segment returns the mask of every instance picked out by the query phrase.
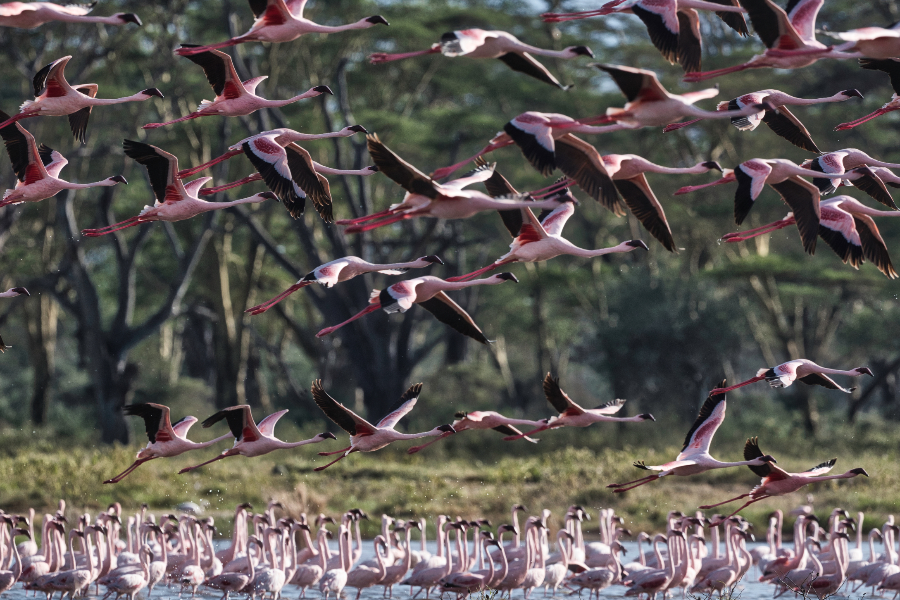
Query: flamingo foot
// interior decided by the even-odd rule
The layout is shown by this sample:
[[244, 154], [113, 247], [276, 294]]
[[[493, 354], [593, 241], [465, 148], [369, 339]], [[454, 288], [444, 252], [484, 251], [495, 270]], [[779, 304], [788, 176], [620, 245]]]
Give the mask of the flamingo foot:
[[394, 209], [389, 209], [361, 217], [350, 219], [344, 219], [335, 221], [335, 224], [342, 225], [353, 225], [367, 222], [373, 220], [392, 215], [394, 213]]
[[248, 41], [240, 38], [233, 38], [224, 42], [223, 42], [202, 46], [183, 48], [179, 48], [174, 51], [178, 56], [186, 56], [198, 54], [210, 51], [211, 50], [233, 46]]
[[383, 53], [374, 53], [369, 56], [369, 62], [372, 64], [380, 64], [430, 54], [441, 53], [441, 46], [436, 44], [427, 50], [404, 53], [393, 54]]
[[686, 82], [697, 82], [744, 70], [750, 68], [750, 67], [747, 63], [739, 65], [705, 72], [698, 72], [687, 74], [682, 80]]
[[283, 300], [298, 290], [311, 284], [312, 282], [305, 281], [292, 285], [283, 292], [268, 301], [244, 310], [252, 315], [256, 315], [264, 313]]
[[839, 131], [851, 129], [890, 112], [898, 109], [896, 108], [881, 108], [869, 114], [854, 121], [841, 124], [835, 127], [834, 131]]
[[409, 214], [397, 214], [390, 217], [365, 225], [353, 225], [345, 229], [345, 233], [349, 234], [366, 232], [410, 218]]
[[82, 230], [81, 234], [86, 237], [98, 237], [124, 229], [139, 225], [147, 221], [142, 221], [139, 215], [113, 225], [108, 226], [104, 228], [90, 229], [86, 229]]

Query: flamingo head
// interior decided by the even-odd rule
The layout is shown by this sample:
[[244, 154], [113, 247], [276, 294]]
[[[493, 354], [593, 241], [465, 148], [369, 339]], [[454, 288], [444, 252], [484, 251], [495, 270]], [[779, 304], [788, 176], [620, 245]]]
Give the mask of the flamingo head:
[[139, 92], [144, 95], [148, 98], [156, 96], [154, 97], [165, 98], [161, 91], [156, 88], [149, 88]]
[[367, 129], [361, 125], [352, 125], [343, 128], [342, 132], [348, 134], [346, 135], [351, 136], [354, 134], [359, 132], [364, 133], [368, 133]]
[[716, 170], [723, 173], [723, 169], [720, 164], [716, 161], [707, 161], [700, 164], [709, 170]]
[[11, 292], [15, 292], [18, 295], [23, 295], [30, 296], [30, 294], [26, 288], [22, 287], [14, 287], [7, 291]]
[[364, 21], [373, 24], [371, 25], [381, 24], [389, 26], [389, 22], [383, 17], [379, 15], [375, 15], [364, 19]]
[[845, 91], [840, 92], [841, 95], [849, 97], [853, 97], [864, 98], [864, 96], [856, 89], [843, 90]]
[[516, 512], [521, 511], [527, 511], [527, 508], [523, 505], [519, 504], [512, 506], [512, 510]]
[[628, 247], [638, 248], [642, 248], [649, 251], [647, 244], [641, 240], [631, 240], [623, 243]]
[[109, 181], [117, 183], [123, 183], [127, 185], [128, 183], [124, 176], [118, 175], [117, 176], [113, 176], [107, 179]]
[[438, 256], [434, 255], [427, 255], [416, 260], [419, 261], [424, 262], [428, 264], [438, 264], [443, 265], [444, 263]]
[[867, 477], [869, 476], [867, 472], [864, 468], [855, 468], [848, 471], [851, 473], [855, 475], [863, 475]]
[[656, 421], [655, 417], [652, 414], [648, 413], [644, 413], [637, 416], [642, 420], [645, 420]]
[[853, 370], [862, 375], [863, 374], [871, 376], [874, 376], [872, 370], [867, 367], [860, 367], [862, 368], [857, 368]]
[[318, 86], [312, 87], [312, 91], [318, 92], [319, 94], [323, 94], [334, 95], [333, 91], [326, 85], [322, 85]]
[[379, 172], [380, 170], [380, 168], [376, 165], [372, 165], [365, 168], [369, 170], [370, 171], [375, 172]]
[[493, 277], [502, 281], [507, 280], [517, 283], [519, 282], [515, 275], [509, 272], [504, 272], [499, 274], [493, 276]]
[[442, 432], [451, 433], [456, 433], [456, 431], [451, 424], [444, 424], [434, 428], [437, 430]]
[[762, 463], [766, 463], [777, 464], [777, 461], [773, 456], [769, 455], [765, 455], [763, 456], [758, 458]]
[[277, 200], [277, 195], [270, 191], [269, 191], [259, 193], [254, 196], [260, 202], [267, 200]]
[[142, 22], [136, 14], [132, 13], [117, 13], [112, 16], [116, 17], [122, 21], [122, 24], [130, 23], [134, 23], [138, 25], [138, 26], [142, 26]]
[[326, 431], [319, 434], [315, 437], [322, 439], [322, 440], [327, 439], [336, 439], [336, 435], [331, 432]]
[[497, 531], [498, 535], [508, 531], [514, 534], [518, 534], [519, 533], [517, 528], [510, 524], [503, 524], [498, 527]]
[[25, 529], [17, 528], [12, 530], [12, 534], [13, 532], [13, 537], [20, 536], [24, 536], [28, 538], [28, 539], [32, 539], [29, 530]]
[[587, 56], [594, 59], [594, 54], [590, 48], [586, 46], [572, 46], [570, 47], [566, 47], [564, 51], [572, 55], [572, 57], [579, 56]]

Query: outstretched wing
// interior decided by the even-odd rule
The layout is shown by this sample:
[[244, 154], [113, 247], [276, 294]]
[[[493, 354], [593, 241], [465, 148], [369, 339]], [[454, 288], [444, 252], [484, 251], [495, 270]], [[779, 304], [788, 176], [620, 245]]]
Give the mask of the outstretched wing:
[[616, 215], [623, 216], [625, 211], [619, 198], [615, 183], [609, 175], [606, 169], [601, 156], [594, 146], [570, 133], [556, 140], [555, 147], [555, 155], [556, 165], [566, 176], [575, 181], [582, 190]]
[[781, 106], [774, 110], [765, 110], [762, 120], [774, 133], [800, 148], [811, 152], [820, 153], [819, 148], [812, 139], [811, 135], [805, 126], [788, 110], [786, 106]]
[[202, 422], [202, 427], [207, 428], [224, 419], [227, 423], [232, 434], [237, 441], [246, 442], [251, 442], [259, 440], [262, 436], [252, 417], [251, 407], [248, 405], [239, 405], [223, 409]]
[[792, 209], [805, 251], [809, 254], [814, 254], [815, 250], [820, 221], [820, 193], [818, 188], [814, 185], [797, 176], [793, 176], [780, 183], [770, 184], [781, 196], [784, 201]]
[[[711, 394], [704, 402], [695, 421], [686, 436], [679, 460], [682, 456], [704, 453], [708, 453], [711, 441], [715, 433], [724, 420], [726, 409], [726, 394]], [[727, 382], [723, 381], [719, 387], [725, 387]]]
[[[746, 440], [743, 452], [744, 460], [751, 461], [764, 456], [758, 445], [758, 437], [753, 437]], [[770, 475], [772, 471], [772, 467], [769, 462], [761, 465], [748, 465], [748, 468], [757, 475], [764, 478]]]
[[379, 170], [410, 193], [418, 194], [434, 200], [440, 193], [432, 179], [401, 158], [380, 141], [377, 135], [370, 133], [367, 137], [367, 142], [369, 153]]
[[566, 90], [567, 86], [562, 85], [552, 74], [548, 69], [527, 52], [518, 53], [516, 52], [510, 52], [497, 57], [513, 70], [524, 73], [532, 77], [561, 89]]
[[[14, 123], [0, 129], [0, 135], [5, 143], [6, 149], [11, 161], [13, 170], [20, 181], [27, 184], [43, 179], [49, 175], [42, 160], [34, 138], [20, 123]], [[0, 119], [6, 120], [11, 117], [0, 110]]]
[[[246, 93], [243, 85], [234, 68], [232, 58], [227, 54], [217, 49], [183, 56], [202, 68], [206, 77], [216, 96], [228, 99], [235, 99]], [[181, 47], [197, 47], [190, 44], [182, 44]]]
[[373, 435], [377, 429], [364, 419], [342, 404], [338, 402], [327, 393], [322, 386], [321, 380], [316, 380], [312, 383], [311, 390], [314, 401], [326, 415], [330, 419], [352, 436]]
[[411, 386], [401, 397], [397, 404], [376, 426], [379, 428], [388, 428], [393, 429], [401, 419], [413, 409], [423, 386], [422, 382]]
[[664, 100], [670, 97], [668, 92], [663, 88], [654, 72], [625, 66], [602, 64], [597, 63], [594, 66], [610, 75], [630, 103], [639, 99], [646, 102]]
[[310, 153], [295, 143], [291, 143], [285, 148], [288, 164], [293, 182], [312, 200], [315, 208], [325, 222], [330, 223], [335, 222], [332, 210], [332, 198], [330, 194], [330, 186], [328, 180], [316, 171]]
[[435, 316], [438, 320], [459, 332], [483, 344], [489, 343], [489, 341], [468, 313], [443, 292], [438, 292], [434, 297], [418, 304]]
[[555, 378], [548, 372], [543, 381], [542, 387], [547, 401], [561, 414], [573, 416], [585, 413], [584, 409], [572, 401], [559, 385], [559, 377]]
[[[68, 115], [68, 119], [72, 133], [76, 140], [81, 143], [85, 143], [85, 134], [92, 108], [88, 106]], [[76, 91], [92, 98], [96, 97], [98, 90], [98, 84], [81, 84], [74, 88]]]
[[52, 177], [58, 177], [61, 171], [68, 163], [67, 159], [57, 151], [42, 143], [38, 148], [39, 155], [48, 173]]
[[797, 379], [807, 385], [816, 385], [841, 391], [845, 393], [851, 393], [854, 388], [846, 389], [838, 384], [828, 376], [820, 373], [813, 373]]
[[651, 235], [659, 241], [668, 251], [673, 252], [677, 251], [673, 236], [663, 208], [650, 187], [644, 173], [640, 173], [632, 178], [615, 180], [614, 183], [629, 209]]
[[178, 168], [178, 162], [175, 156], [154, 146], [147, 144], [130, 140], [124, 140], [123, 145], [125, 154], [144, 166], [148, 173], [151, 187], [158, 202], [163, 203], [167, 201], [174, 202], [183, 199], [187, 195], [181, 181], [177, 176]]
[[274, 437], [274, 428], [280, 418], [289, 411], [285, 409], [267, 416], [256, 425], [261, 434], [268, 437]]
[[802, 472], [804, 475], [811, 476], [818, 476], [823, 475], [831, 471], [836, 463], [837, 459], [833, 458]]
[[123, 406], [124, 415], [141, 417], [144, 421], [146, 433], [151, 443], [172, 441], [176, 436], [170, 421], [170, 412], [169, 407], [160, 404], [148, 403], [142, 403]]

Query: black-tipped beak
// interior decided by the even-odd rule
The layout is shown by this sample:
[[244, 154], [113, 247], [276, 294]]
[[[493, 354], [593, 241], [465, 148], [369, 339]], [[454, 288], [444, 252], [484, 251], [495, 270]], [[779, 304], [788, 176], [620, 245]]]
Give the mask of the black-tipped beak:
[[367, 129], [361, 125], [355, 124], [357, 125], [352, 125], [347, 128], [348, 129], [357, 132], [368, 133]]
[[579, 55], [586, 56], [594, 58], [594, 54], [590, 48], [586, 46], [576, 46], [570, 49], [574, 54]]
[[110, 180], [114, 181], [118, 183], [123, 183], [127, 185], [128, 183], [124, 176], [118, 175], [110, 178]]
[[848, 97], [853, 97], [864, 98], [864, 96], [856, 89], [848, 89], [850, 90], [845, 90], [840, 93]]
[[15, 287], [11, 289], [19, 295], [23, 295], [30, 296], [30, 294], [26, 288], [22, 287]]
[[645, 414], [638, 415], [644, 420], [650, 420], [655, 422], [656, 420], [654, 416], [652, 414], [648, 413], [643, 413]]
[[434, 255], [430, 255], [423, 257], [419, 260], [421, 260], [434, 264], [438, 264], [443, 265], [444, 263], [438, 256]]
[[336, 437], [334, 433], [326, 431], [327, 432], [320, 433], [319, 436], [320, 437], [327, 439], [336, 439]]
[[276, 194], [270, 191], [266, 191], [268, 192], [264, 192], [257, 194], [261, 197], [267, 199], [277, 200], [277, 198]]
[[641, 240], [633, 240], [626, 242], [626, 245], [636, 248], [642, 248], [646, 250], [650, 250], [649, 249], [646, 243]]
[[150, 88], [143, 90], [142, 93], [149, 96], [155, 96], [160, 98], [164, 98], [164, 96], [161, 91], [156, 88]]
[[772, 456], [770, 455], [766, 455], [762, 457], [763, 461], [768, 463], [777, 464], [777, 460]]
[[138, 25], [138, 26], [142, 26], [142, 22], [136, 14], [132, 13], [124, 13], [118, 16], [124, 23], [134, 23]]
[[452, 426], [451, 424], [445, 424], [437, 427], [438, 430], [443, 432], [456, 433], [456, 431]]
[[379, 172], [380, 170], [380, 168], [376, 165], [372, 165], [368, 167], [367, 168], [367, 169], [373, 172]]
[[334, 95], [332, 90], [326, 85], [322, 85], [318, 86], [315, 86], [312, 90], [321, 93], [332, 95]]
[[502, 280], [509, 280], [518, 283], [519, 281], [513, 273], [507, 272], [506, 272], [496, 275], [496, 277]]
[[872, 370], [867, 367], [861, 367], [863, 368], [858, 368], [857, 371], [862, 374], [865, 374], [870, 376], [874, 376]]
[[864, 468], [856, 468], [851, 470], [851, 473], [862, 475], [869, 477], [868, 473], [867, 472]]
[[366, 19], [367, 22], [375, 24], [381, 24], [389, 26], [389, 22], [383, 17], [379, 15], [375, 15], [370, 17]]
[[708, 161], [701, 164], [708, 169], [712, 170], [716, 170], [722, 173], [723, 169], [719, 163], [715, 161]]

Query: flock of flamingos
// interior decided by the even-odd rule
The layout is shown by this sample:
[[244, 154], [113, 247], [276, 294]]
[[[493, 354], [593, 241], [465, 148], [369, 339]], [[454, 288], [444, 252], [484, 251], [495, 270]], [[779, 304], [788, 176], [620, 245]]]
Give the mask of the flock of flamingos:
[[[227, 153], [202, 165], [180, 170], [177, 157], [153, 145], [125, 139], [124, 153], [146, 168], [156, 202], [126, 220], [81, 232], [86, 237], [102, 236], [152, 221], [177, 221], [238, 204], [279, 200], [294, 219], [302, 216], [308, 198], [322, 219], [357, 234], [415, 217], [459, 219], [497, 210], [512, 237], [510, 252], [472, 273], [452, 278], [416, 277], [373, 292], [368, 306], [347, 322], [379, 309], [402, 313], [416, 303], [463, 335], [488, 344], [485, 334], [447, 292], [467, 287], [518, 281], [510, 271], [478, 279], [483, 274], [511, 263], [545, 261], [563, 254], [590, 257], [648, 248], [642, 240], [628, 240], [608, 249], [582, 249], [561, 237], [577, 203], [569, 188], [576, 186], [618, 216], [630, 210], [658, 243], [675, 252], [674, 236], [645, 174], [723, 174], [716, 182], [682, 188], [678, 194], [713, 185], [735, 184], [735, 222], [741, 224], [768, 183], [792, 210], [784, 219], [752, 230], [724, 235], [725, 242], [736, 242], [796, 224], [804, 249], [812, 255], [819, 237], [851, 267], [868, 260], [890, 279], [898, 276], [873, 218], [900, 215], [887, 186], [900, 187], [893, 165], [853, 148], [823, 153], [789, 106], [848, 101], [863, 96], [852, 88], [825, 98], [803, 99], [775, 90], [752, 91], [705, 111], [693, 105], [718, 94], [717, 88], [672, 95], [650, 70], [596, 63], [620, 88], [628, 103], [598, 116], [574, 119], [560, 114], [527, 112], [513, 118], [476, 156], [426, 175], [358, 124], [324, 134], [304, 134], [288, 129], [267, 130], [234, 143]], [[749, 504], [797, 490], [812, 482], [868, 475], [861, 467], [833, 476], [834, 458], [800, 473], [786, 472], [752, 437], [745, 442], [743, 462], [720, 462], [710, 454], [710, 442], [725, 416], [727, 392], [762, 380], [779, 389], [798, 381], [850, 393], [830, 377], [873, 375], [869, 368], [829, 369], [800, 358], [760, 371], [748, 381], [712, 389], [676, 458], [662, 465], [634, 464], [649, 476], [608, 486], [621, 493], [669, 475], [688, 476], [713, 469], [746, 466], [763, 480], [747, 493], [700, 509], [747, 500], [728, 516], [669, 514], [667, 532], [653, 537], [653, 556], [622, 564], [619, 520], [610, 509], [600, 511], [601, 542], [585, 544], [580, 528], [588, 512], [571, 506], [556, 537], [558, 551], [549, 553], [547, 510], [519, 525], [517, 504], [511, 523], [490, 534], [487, 522], [437, 517], [437, 554], [426, 552], [424, 521], [396, 521], [385, 514], [373, 560], [360, 563], [359, 510], [345, 512], [339, 525], [337, 554], [327, 545], [329, 517], [275, 518], [275, 505], [253, 516], [243, 504], [235, 512], [232, 545], [216, 553], [212, 543], [213, 522], [191, 516], [154, 518], [144, 510], [123, 522], [118, 505], [93, 520], [86, 514], [66, 531], [65, 509], [44, 518], [38, 547], [33, 518], [0, 513], [0, 592], [22, 582], [28, 590], [80, 596], [95, 584], [132, 600], [138, 591], [168, 580], [196, 592], [199, 586], [278, 599], [286, 582], [340, 596], [342, 589], [400, 585], [465, 595], [480, 590], [587, 589], [594, 593], [616, 583], [629, 586], [625, 595], [664, 595], [675, 589], [722, 592], [757, 564], [762, 580], [774, 583], [780, 593], [799, 590], [800, 583], [821, 598], [835, 593], [849, 578], [876, 589], [900, 590], [893, 519], [869, 532], [869, 560], [862, 559], [862, 514], [856, 522], [837, 508], [823, 528], [809, 511], [800, 511], [794, 529], [794, 549], [781, 547], [782, 513], [771, 516], [767, 547], [747, 551], [747, 522], [735, 515]], [[900, 107], [900, 27], [872, 27], [830, 34], [844, 43], [828, 46], [816, 40], [815, 20], [824, 0], [790, 0], [785, 10], [770, 0], [613, 0], [594, 11], [542, 15], [545, 21], [556, 22], [630, 12], [644, 22], [654, 45], [668, 62], [680, 64], [689, 83], [751, 68], [801, 69], [823, 59], [858, 59], [862, 68], [887, 73], [896, 93], [879, 111], [836, 127], [850, 129]], [[49, 63], [33, 77], [35, 100], [26, 100], [15, 115], [0, 114], [0, 132], [18, 181], [0, 206], [41, 201], [63, 190], [127, 184], [120, 174], [82, 185], [59, 178], [67, 159], [36, 139], [22, 126], [25, 119], [67, 115], [75, 141], [84, 142], [92, 108], [164, 96], [154, 87], [115, 100], [99, 98], [97, 84], [69, 84], [64, 74], [70, 55]], [[413, 409], [424, 386], [412, 385], [389, 414], [373, 425], [330, 396], [319, 381], [312, 382], [312, 396], [325, 415], [349, 434], [349, 447], [319, 454], [338, 456], [319, 472], [352, 453], [376, 451], [396, 441], [432, 438], [409, 453], [466, 430], [494, 429], [513, 441], [563, 427], [584, 427], [602, 421], [655, 421], [651, 414], [617, 418], [623, 399], [587, 410], [571, 399], [549, 373], [542, 386], [555, 415], [540, 420], [512, 419], [492, 411], [459, 411], [454, 421], [414, 435], [396, 432], [396, 424]], [[286, 43], [308, 33], [325, 34], [389, 24], [378, 14], [341, 26], [322, 26], [303, 17], [306, 0], [249, 0], [256, 19], [247, 34], [206, 46], [184, 44], [174, 51], [202, 68], [216, 97], [182, 118], [143, 126], [153, 129], [208, 116], [239, 116], [332, 92], [322, 85], [287, 100], [268, 100], [254, 93], [264, 76], [241, 82], [224, 47], [250, 42]], [[603, 155], [576, 135], [655, 126], [672, 132], [704, 119], [728, 119], [741, 131], [752, 131], [762, 123], [787, 142], [817, 155], [801, 164], [778, 158], [753, 158], [725, 171], [713, 160], [690, 167], [665, 167], [631, 154]], [[117, 483], [149, 459], [172, 457], [234, 438], [233, 447], [183, 473], [231, 456], [256, 457], [276, 450], [337, 439], [330, 431], [299, 442], [284, 442], [273, 435], [283, 410], [255, 423], [249, 406], [228, 407], [203, 421], [203, 428], [225, 421], [229, 432], [202, 444], [186, 438], [195, 416], [171, 422], [169, 408], [159, 404], [126, 405], [125, 413], [144, 419], [149, 442], [129, 468], [104, 483]], [[535, 57], [573, 59], [594, 54], [586, 45], [545, 51], [504, 32], [471, 29], [446, 33], [428, 49], [400, 54], [372, 54], [373, 65], [430, 54], [499, 59], [512, 69], [564, 90], [568, 89]], [[407, 191], [401, 203], [359, 219], [335, 220], [327, 175], [372, 176], [380, 171]], [[745, 64], [703, 73], [698, 11], [712, 11], [741, 36], [749, 36], [746, 16], [766, 49]], [[331, 286], [371, 271], [395, 275], [443, 263], [434, 255], [394, 264], [373, 264], [351, 255], [323, 264], [274, 299], [247, 310], [259, 315], [308, 284]], [[53, 21], [142, 25], [135, 13], [90, 16], [93, 6], [14, 2], [0, 5], [0, 26], [34, 28]], [[350, 172], [315, 163], [299, 141], [366, 134], [373, 166]], [[565, 176], [546, 188], [521, 194], [482, 156], [513, 144], [545, 176], [558, 170]], [[184, 179], [241, 154], [257, 169], [254, 176], [204, 189], [211, 177]], [[270, 190], [230, 202], [208, 202], [203, 197], [261, 179]], [[822, 199], [842, 186], [854, 186], [891, 210], [876, 210], [845, 194]], [[439, 183], [470, 161], [476, 168], [459, 178]], [[422, 549], [412, 549], [412, 528], [421, 529]], [[0, 297], [28, 295], [26, 288], [14, 287]], [[874, 553], [875, 537], [882, 538], [883, 555]], [[317, 336], [329, 335], [344, 323], [321, 330]], [[712, 547], [706, 545], [704, 527], [711, 528]], [[466, 188], [482, 182], [488, 193]], [[847, 547], [855, 527], [857, 548]]]

